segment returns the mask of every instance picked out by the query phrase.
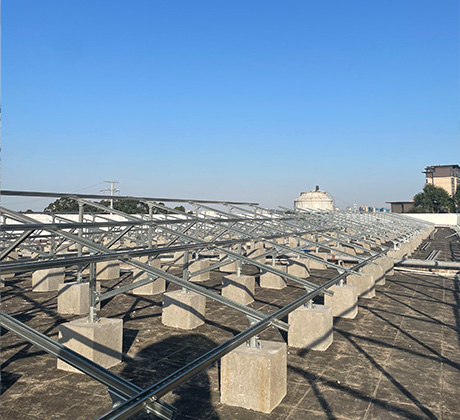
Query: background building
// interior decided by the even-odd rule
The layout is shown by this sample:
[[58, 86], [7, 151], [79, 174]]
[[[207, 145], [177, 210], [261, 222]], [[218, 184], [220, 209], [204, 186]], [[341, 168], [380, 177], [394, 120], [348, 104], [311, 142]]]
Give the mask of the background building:
[[413, 208], [414, 203], [412, 199], [408, 201], [392, 201], [386, 202], [391, 205], [391, 212], [394, 213], [406, 213]]
[[431, 184], [435, 186], [444, 188], [448, 192], [450, 196], [454, 195], [458, 185], [460, 184], [460, 166], [456, 164], [452, 165], [441, 165], [427, 166], [423, 172], [426, 176], [426, 183]]

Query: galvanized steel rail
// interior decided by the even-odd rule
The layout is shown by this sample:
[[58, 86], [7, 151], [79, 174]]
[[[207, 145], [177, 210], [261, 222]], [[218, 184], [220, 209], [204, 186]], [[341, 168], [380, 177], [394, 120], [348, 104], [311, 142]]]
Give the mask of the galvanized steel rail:
[[[261, 208], [255, 203], [206, 200], [116, 196], [120, 200], [139, 200], [149, 205], [149, 215], [135, 216], [105, 207], [87, 199], [107, 199], [107, 195], [56, 193], [2, 190], [0, 196], [68, 197], [80, 203], [79, 222], [72, 222], [61, 216], [52, 217], [61, 221], [54, 223], [38, 223], [32, 218], [0, 207], [0, 215], [22, 222], [2, 225], [3, 245], [0, 258], [6, 259], [17, 248], [36, 250], [38, 254], [52, 259], [37, 261], [4, 261], [0, 263], [0, 272], [6, 274], [26, 272], [47, 268], [76, 266], [83, 267], [91, 263], [90, 286], [95, 287], [94, 264], [101, 261], [119, 260], [148, 273], [152, 277], [100, 294], [92, 291], [90, 318], [95, 312], [96, 303], [148, 283], [160, 277], [244, 313], [256, 323], [147, 389], [143, 389], [134, 385], [0, 311], [1, 325], [42, 349], [68, 363], [107, 386], [123, 402], [99, 420], [127, 419], [143, 408], [161, 418], [174, 418], [174, 409], [158, 399], [236, 348], [271, 326], [286, 330], [290, 326], [280, 320], [297, 308], [321, 294], [332, 294], [328, 289], [352, 273], [357, 273], [363, 267], [389, 251], [388, 247], [373, 242], [372, 238], [381, 237], [399, 247], [430, 224], [387, 215], [379, 216], [318, 211], [288, 210], [279, 211]], [[199, 252], [204, 249], [213, 249], [225, 255], [227, 259], [195, 273], [202, 273], [227, 264], [231, 260], [255, 266], [301, 284], [307, 288], [306, 294], [270, 315], [264, 314], [187, 280], [133, 259], [145, 256], [153, 258], [172, 252]], [[298, 278], [256, 260], [271, 254], [308, 258], [339, 270], [340, 274], [320, 285]], [[301, 251], [308, 246], [317, 246], [355, 259], [359, 262], [348, 270]], [[242, 254], [241, 246], [249, 241], [262, 241], [273, 247], [258, 257], [250, 258]], [[124, 221], [111, 221], [103, 214], [97, 214], [100, 222], [85, 221], [83, 204], [124, 217]], [[158, 201], [191, 204], [195, 206], [195, 213], [191, 215], [159, 204]], [[327, 246], [332, 241], [363, 250], [368, 256], [356, 256]], [[123, 236], [133, 241], [139, 249], [113, 251], [110, 247], [118, 243]], [[78, 256], [57, 258], [58, 251], [68, 247], [65, 241], [77, 244]], [[275, 239], [293, 237], [303, 244], [298, 248], [271, 242]], [[52, 254], [41, 251], [40, 238], [52, 241]], [[326, 239], [325, 243], [301, 238], [306, 233], [316, 233]], [[153, 236], [167, 238], [165, 246], [153, 246]], [[229, 211], [225, 212], [207, 206], [207, 204], [227, 205]], [[370, 250], [350, 241], [362, 242], [381, 250]], [[104, 237], [110, 241], [104, 247], [95, 241]], [[169, 214], [152, 214], [155, 206]], [[83, 245], [92, 251], [94, 255], [83, 255]], [[217, 212], [215, 217], [208, 216], [203, 209]], [[55, 241], [56, 237], [63, 238], [57, 251]], [[230, 249], [236, 245], [240, 246], [238, 253]], [[330, 236], [327, 232], [336, 232], [337, 238]], [[47, 236], [42, 235], [44, 231], [51, 233]]]

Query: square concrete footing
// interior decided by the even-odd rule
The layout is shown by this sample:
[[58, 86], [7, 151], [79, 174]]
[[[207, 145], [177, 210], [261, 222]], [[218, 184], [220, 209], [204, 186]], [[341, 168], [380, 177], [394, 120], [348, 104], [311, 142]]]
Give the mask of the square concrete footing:
[[17, 261], [19, 258], [19, 254], [17, 250], [12, 250], [5, 258], [6, 261]]
[[385, 275], [383, 268], [379, 265], [374, 264], [371, 264], [367, 265], [362, 268], [362, 272], [366, 274], [371, 274], [374, 278], [374, 280], [375, 284], [380, 286], [385, 285], [386, 282]]
[[[61, 314], [70, 314], [81, 315], [88, 314], [89, 310], [89, 283], [81, 283], [74, 282], [70, 283], [64, 283], [59, 286], [58, 295], [57, 299], [58, 303], [57, 312]], [[100, 284], [97, 282], [96, 290], [100, 291]], [[96, 307], [99, 308], [100, 304]]]
[[96, 277], [98, 281], [111, 280], [116, 279], [120, 277], [120, 269], [118, 261], [104, 261], [96, 264]]
[[387, 253], [387, 257], [391, 259], [400, 259], [402, 255], [401, 254], [399, 250], [392, 249]]
[[[261, 273], [259, 277], [260, 287], [264, 288], [275, 289], [279, 290], [285, 288], [287, 284], [286, 279], [282, 277], [277, 274], [269, 272]], [[276, 265], [272, 268], [274, 268], [280, 271], [287, 272], [287, 265]]]
[[351, 319], [355, 318], [358, 312], [358, 295], [357, 290], [355, 286], [347, 285], [342, 286], [336, 285], [329, 288], [329, 290], [335, 294], [332, 296], [324, 295], [324, 305], [332, 307], [332, 313], [333, 317], [339, 317]]
[[413, 252], [412, 251], [411, 247], [409, 243], [404, 243], [400, 248], [401, 258], [411, 256], [409, 255]]
[[[14, 278], [15, 274], [14, 273], [10, 273], [6, 274], [1, 273], [0, 276], [0, 280], [4, 281], [8, 280], [12, 280], [10, 279]], [[0, 286], [2, 285], [0, 282]]]
[[363, 242], [358, 242], [356, 243], [367, 250], [371, 250], [371, 248], [370, 244]]
[[324, 351], [333, 343], [333, 321], [332, 308], [328, 306], [316, 304], [309, 308], [303, 306], [290, 313], [288, 317], [289, 328], [288, 335], [288, 345], [292, 347], [310, 349], [320, 351]]
[[232, 274], [226, 276], [222, 278], [222, 290], [221, 294], [225, 297], [241, 304], [246, 305], [254, 301], [255, 287], [255, 277], [253, 276], [242, 275], [238, 277], [236, 274]]
[[287, 393], [287, 348], [285, 343], [266, 341], [260, 341], [260, 348], [247, 347], [245, 343], [223, 357], [221, 361], [221, 403], [266, 413], [271, 413], [274, 408], [278, 406]]
[[37, 270], [32, 273], [32, 291], [44, 292], [51, 291], [57, 291], [60, 285], [64, 283], [65, 275], [64, 268], [54, 268], [50, 269]]
[[352, 255], [356, 255], [356, 252], [354, 248], [345, 246], [338, 246], [334, 247], [335, 250], [339, 251], [341, 251], [337, 253], [332, 252], [337, 256], [335, 257], [339, 258], [344, 255], [340, 253], [341, 252], [342, 252]]
[[[204, 269], [208, 268], [211, 264], [211, 262], [207, 259], [200, 259], [202, 260], [197, 260], [190, 263], [188, 269], [193, 276], [193, 272]], [[211, 279], [211, 271], [207, 271], [203, 273], [190, 278], [190, 281], [195, 282], [199, 282], [206, 281]]]
[[[166, 287], [166, 283], [163, 278], [159, 277], [149, 283], [132, 290], [132, 293], [136, 295], [154, 295], [159, 294], [164, 292]], [[152, 277], [144, 271], [140, 269], [136, 268], [131, 268], [133, 272], [133, 283]], [[155, 267], [153, 268], [161, 269], [161, 259], [157, 258], [150, 262], [150, 266]], [[139, 261], [146, 264], [148, 263], [148, 257], [140, 257]]]
[[167, 326], [187, 330], [193, 329], [205, 323], [206, 303], [206, 298], [203, 296], [193, 292], [184, 292], [182, 289], [170, 292], [164, 293], [163, 298], [162, 323]]
[[[249, 258], [255, 258], [268, 252], [268, 250], [264, 248], [257, 248], [250, 252], [248, 255]], [[263, 263], [265, 262], [265, 258], [260, 258], [256, 261]]]
[[292, 259], [287, 267], [287, 273], [303, 279], [307, 278], [309, 275], [309, 273], [305, 264], [301, 262], [304, 259]]
[[[89, 323], [87, 318], [83, 318], [59, 325], [59, 342], [69, 348], [91, 360], [105, 368], [109, 368], [121, 363], [122, 357], [123, 323], [122, 319], [101, 318], [95, 323]], [[57, 364], [58, 369], [74, 372], [81, 372], [68, 364], [58, 359]]]
[[180, 265], [184, 264], [184, 252], [182, 251], [177, 251], [179, 252], [174, 252], [173, 259], [174, 264], [176, 265]]
[[389, 276], [394, 275], [394, 261], [392, 258], [384, 257], [380, 257], [373, 261], [382, 267], [384, 271], [384, 276]]
[[237, 270], [237, 261], [228, 261], [230, 262], [226, 265], [219, 267], [219, 270], [225, 272], [236, 272]]
[[[311, 259], [310, 258], [308, 267], [311, 269], [321, 270], [325, 270], [327, 269], [326, 265], [314, 260]], [[310, 255], [323, 259], [323, 253], [317, 253], [311, 252]]]
[[161, 278], [157, 278], [149, 283], [132, 290], [132, 293], [136, 295], [141, 295], [150, 296], [159, 294], [163, 293], [166, 289], [166, 284], [165, 279]]
[[358, 298], [373, 298], [375, 295], [375, 283], [373, 275], [369, 274], [361, 273], [360, 277], [354, 274], [347, 276], [347, 285], [355, 286], [357, 288]]
[[288, 246], [292, 248], [296, 248], [298, 247], [300, 243], [300, 239], [299, 238], [289, 237], [288, 242]]

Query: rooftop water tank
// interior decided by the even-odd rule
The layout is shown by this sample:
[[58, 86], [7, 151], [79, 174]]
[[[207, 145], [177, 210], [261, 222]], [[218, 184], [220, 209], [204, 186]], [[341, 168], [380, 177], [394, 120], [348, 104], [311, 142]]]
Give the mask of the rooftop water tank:
[[294, 205], [295, 209], [311, 209], [330, 210], [334, 210], [334, 199], [328, 192], [320, 191], [319, 186], [316, 186], [316, 189], [308, 192], [301, 192], [301, 195], [294, 201]]

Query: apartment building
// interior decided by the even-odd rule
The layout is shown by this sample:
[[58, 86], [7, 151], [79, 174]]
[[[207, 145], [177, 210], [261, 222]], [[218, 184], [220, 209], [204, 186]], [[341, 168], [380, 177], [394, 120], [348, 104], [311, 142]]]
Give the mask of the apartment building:
[[460, 166], [456, 164], [454, 165], [441, 165], [427, 166], [423, 172], [426, 177], [426, 182], [435, 186], [444, 188], [452, 197], [456, 190], [458, 185], [460, 185]]

